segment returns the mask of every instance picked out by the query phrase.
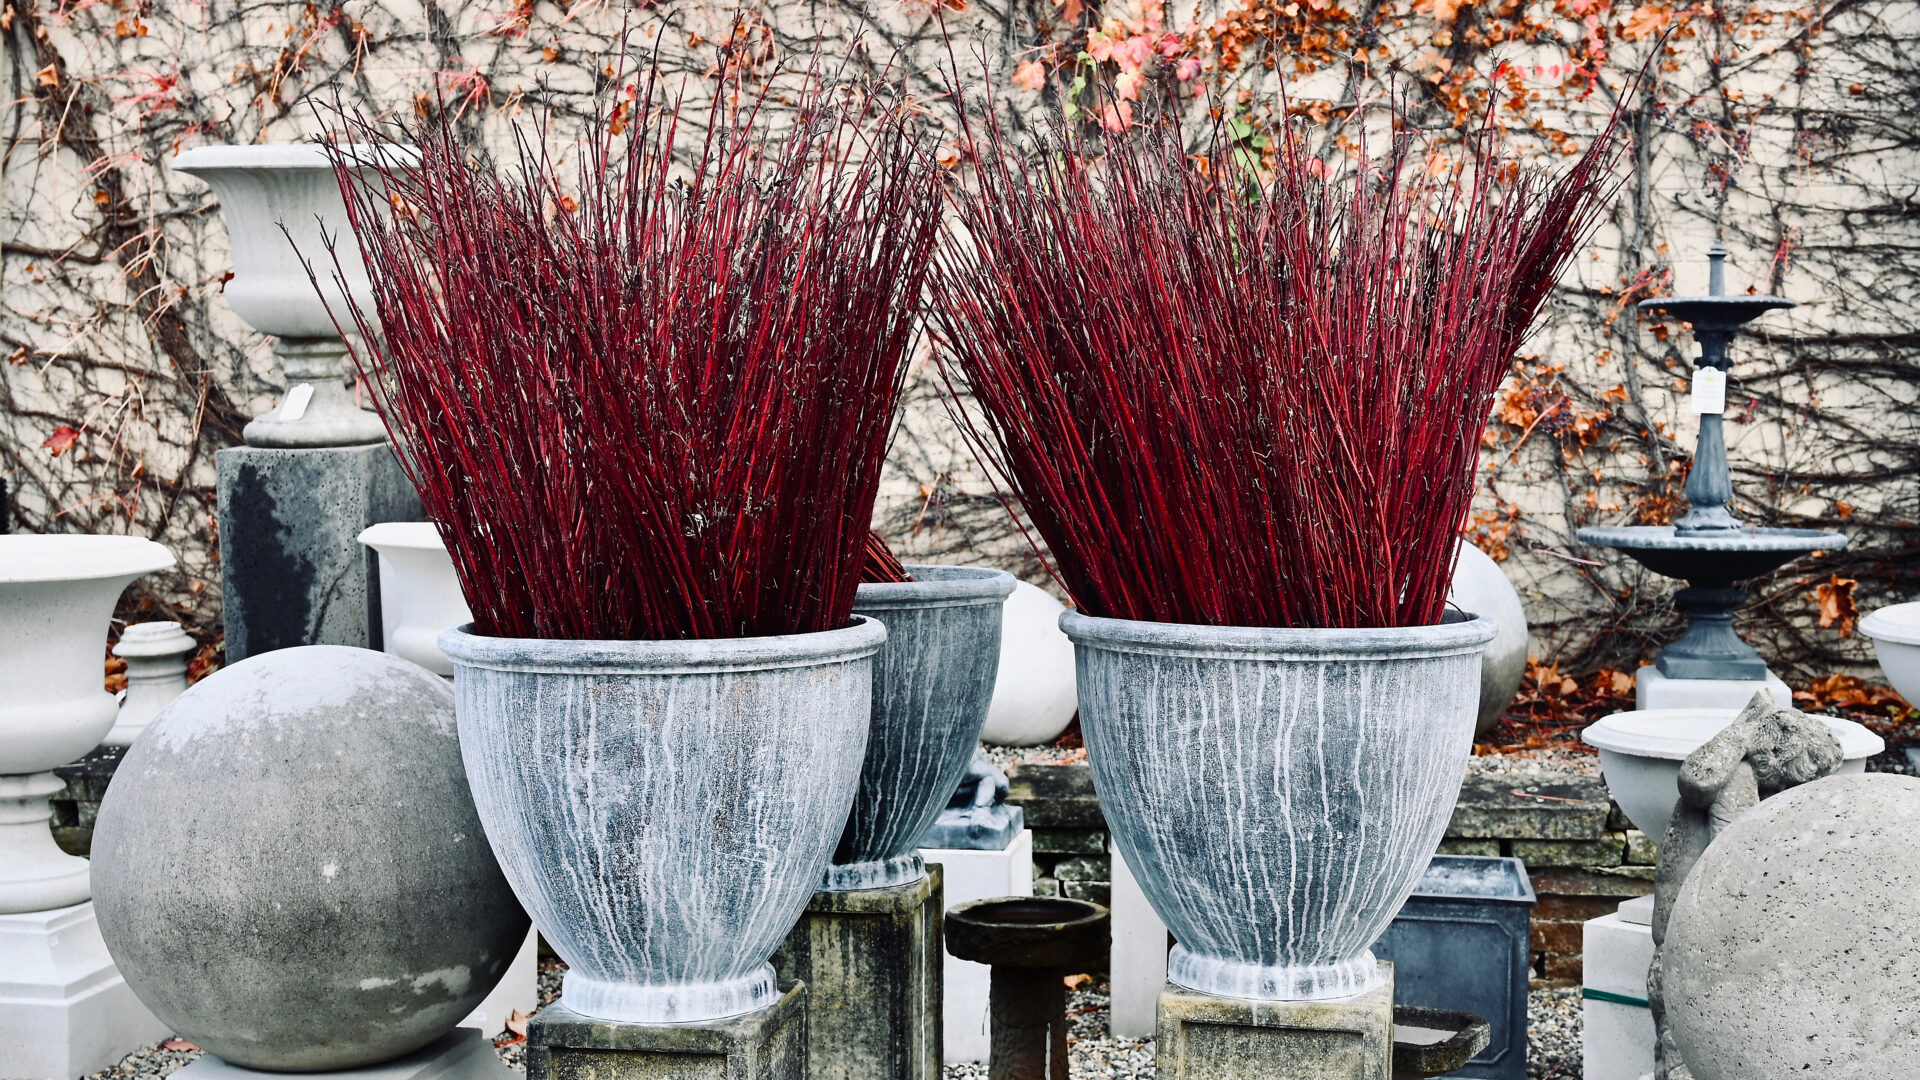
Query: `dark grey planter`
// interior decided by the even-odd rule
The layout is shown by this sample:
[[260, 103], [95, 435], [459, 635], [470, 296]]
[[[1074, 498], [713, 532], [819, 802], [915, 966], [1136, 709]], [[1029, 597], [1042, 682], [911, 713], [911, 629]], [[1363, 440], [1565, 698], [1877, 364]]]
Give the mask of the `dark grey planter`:
[[654, 1024], [718, 1019], [770, 1006], [779, 996], [768, 958], [807, 906], [848, 817], [867, 738], [873, 654], [886, 638], [881, 623], [858, 615], [847, 629], [804, 635], [689, 641], [557, 641], [481, 637], [462, 626], [442, 633], [439, 645], [453, 662], [461, 750], [480, 820], [508, 881], [543, 935], [568, 965], [562, 1000], [574, 1012], [600, 1020]]
[[1395, 964], [1396, 1002], [1401, 1005], [1471, 1012], [1488, 1020], [1490, 1041], [1466, 1066], [1446, 1075], [1459, 1077], [1526, 1080], [1530, 923], [1536, 897], [1522, 861], [1512, 858], [1436, 855], [1412, 895], [1372, 949], [1377, 956]]
[[1232, 628], [1103, 619], [1067, 612], [1060, 626], [1075, 643], [1081, 722], [1096, 790], [1112, 834], [1149, 901], [1178, 941], [1169, 958], [1169, 981], [1210, 995], [1259, 1000], [1311, 1000], [1354, 996], [1377, 986], [1381, 977], [1369, 949], [1418, 882], [1443, 835], [1464, 775], [1478, 706], [1480, 653], [1498, 630], [1493, 620], [1456, 613], [1437, 626], [1355, 630]]
[[908, 565], [911, 582], [861, 584], [854, 610], [885, 624], [888, 636], [874, 660], [871, 728], [854, 805], [821, 887], [830, 892], [892, 887], [917, 880], [926, 873], [917, 842], [935, 820], [962, 777], [977, 744], [995, 686], [1001, 640], [1002, 606], [1015, 585], [1011, 574], [991, 569]]

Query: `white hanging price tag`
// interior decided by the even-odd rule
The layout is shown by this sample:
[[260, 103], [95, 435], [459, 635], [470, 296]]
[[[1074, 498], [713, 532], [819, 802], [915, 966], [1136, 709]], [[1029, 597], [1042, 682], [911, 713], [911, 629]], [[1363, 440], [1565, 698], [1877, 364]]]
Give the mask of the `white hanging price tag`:
[[1691, 384], [1692, 408], [1695, 414], [1720, 414], [1725, 412], [1727, 381], [1726, 372], [1710, 367], [1701, 367], [1694, 370]]
[[302, 418], [312, 398], [314, 391], [312, 384], [301, 383], [290, 388], [280, 411], [278, 419], [285, 421], [294, 421]]

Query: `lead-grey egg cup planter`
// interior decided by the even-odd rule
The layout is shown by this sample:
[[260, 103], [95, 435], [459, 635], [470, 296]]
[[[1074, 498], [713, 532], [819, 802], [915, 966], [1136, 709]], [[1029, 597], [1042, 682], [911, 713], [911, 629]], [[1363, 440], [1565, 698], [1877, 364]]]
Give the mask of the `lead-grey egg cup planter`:
[[1215, 627], [1096, 618], [1069, 611], [1060, 626], [1075, 643], [1081, 723], [1094, 782], [1111, 833], [1150, 902], [1179, 943], [1169, 957], [1168, 980], [1199, 992], [1244, 999], [1305, 1000], [1347, 997], [1369, 990], [1379, 980], [1371, 948], [1421, 878], [1449, 820], [1470, 754], [1479, 691], [1480, 653], [1498, 630], [1491, 619], [1455, 614], [1439, 626], [1355, 630]]
[[871, 729], [853, 808], [820, 888], [826, 891], [849, 891], [897, 886], [917, 880], [927, 872], [915, 846], [945, 806], [971, 759], [994, 691], [999, 661], [1003, 604], [1015, 587], [1012, 575], [992, 569], [909, 565], [910, 582], [860, 584], [854, 610], [884, 623], [888, 637], [875, 658]]
[[779, 1000], [769, 957], [800, 916], [821, 878], [852, 803], [868, 733], [873, 655], [887, 637], [880, 622], [857, 615], [846, 629], [802, 635], [687, 641], [572, 641], [494, 638], [473, 634], [471, 624], [442, 633], [438, 644], [454, 664], [456, 705], [462, 753], [480, 820], [507, 880], [540, 931], [569, 965], [561, 996], [571, 1010], [594, 1019], [647, 1024], [711, 1020], [753, 1011]]

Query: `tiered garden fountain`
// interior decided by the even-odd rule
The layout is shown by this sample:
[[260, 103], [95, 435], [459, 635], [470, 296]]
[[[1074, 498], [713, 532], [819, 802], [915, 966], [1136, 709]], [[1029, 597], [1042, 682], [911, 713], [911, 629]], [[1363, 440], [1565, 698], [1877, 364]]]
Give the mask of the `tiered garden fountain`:
[[1732, 364], [1727, 347], [1743, 325], [1768, 311], [1796, 306], [1793, 301], [1770, 295], [1725, 295], [1725, 248], [1716, 242], [1710, 250], [1709, 296], [1656, 298], [1640, 302], [1643, 310], [1663, 312], [1691, 323], [1702, 353], [1695, 367], [1693, 403], [1701, 421], [1697, 448], [1685, 490], [1691, 510], [1671, 526], [1584, 527], [1577, 536], [1586, 543], [1619, 549], [1655, 573], [1689, 582], [1674, 600], [1689, 620], [1686, 634], [1660, 651], [1653, 664], [1640, 670], [1639, 708], [1741, 706], [1760, 685], [1776, 684], [1776, 697], [1784, 692], [1762, 658], [1733, 629], [1732, 618], [1747, 596], [1736, 584], [1765, 574], [1811, 552], [1844, 548], [1847, 537], [1822, 530], [1750, 526], [1735, 519], [1728, 507], [1732, 493], [1723, 426], [1726, 373]]

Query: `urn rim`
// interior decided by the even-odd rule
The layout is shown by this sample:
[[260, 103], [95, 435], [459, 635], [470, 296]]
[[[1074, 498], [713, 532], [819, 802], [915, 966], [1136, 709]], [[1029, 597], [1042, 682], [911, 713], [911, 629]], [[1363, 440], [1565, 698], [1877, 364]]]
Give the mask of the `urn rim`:
[[1481, 653], [1498, 633], [1498, 622], [1485, 615], [1450, 609], [1441, 623], [1427, 626], [1363, 628], [1230, 627], [1094, 617], [1069, 609], [1060, 616], [1059, 627], [1077, 646], [1115, 652], [1230, 660], [1307, 661], [1422, 659]]
[[704, 674], [808, 667], [865, 659], [875, 654], [887, 638], [884, 623], [856, 613], [847, 627], [820, 632], [752, 637], [675, 640], [580, 640], [494, 637], [477, 634], [471, 621], [441, 632], [437, 643], [457, 669], [462, 667], [537, 674], [646, 675]]
[[990, 568], [949, 566], [926, 564], [905, 564], [905, 569], [916, 579], [908, 582], [872, 582], [859, 584], [856, 595], [855, 612], [882, 611], [890, 609], [1001, 604], [1015, 589], [1015, 579], [1007, 572]]
[[131, 536], [91, 534], [18, 534], [0, 535], [0, 584], [25, 584], [86, 581], [139, 576], [175, 566], [175, 559], [169, 548], [148, 539]]

